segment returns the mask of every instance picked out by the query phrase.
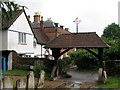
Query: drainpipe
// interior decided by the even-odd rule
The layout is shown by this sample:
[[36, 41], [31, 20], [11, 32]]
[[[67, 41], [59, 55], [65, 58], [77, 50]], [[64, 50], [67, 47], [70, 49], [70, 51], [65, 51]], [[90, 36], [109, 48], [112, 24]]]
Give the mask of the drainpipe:
[[41, 46], [41, 59], [42, 57], [42, 44]]

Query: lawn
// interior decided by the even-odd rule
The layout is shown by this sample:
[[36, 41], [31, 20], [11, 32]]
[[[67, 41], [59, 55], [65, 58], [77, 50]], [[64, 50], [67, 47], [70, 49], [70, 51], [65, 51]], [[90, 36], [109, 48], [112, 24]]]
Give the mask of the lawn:
[[25, 70], [15, 69], [11, 70], [7, 70], [5, 71], [5, 75], [27, 75], [29, 71]]
[[114, 77], [110, 78], [110, 77], [106, 80], [108, 81], [104, 84], [100, 84], [96, 83], [95, 86], [98, 87], [111, 88], [120, 88], [120, 77]]

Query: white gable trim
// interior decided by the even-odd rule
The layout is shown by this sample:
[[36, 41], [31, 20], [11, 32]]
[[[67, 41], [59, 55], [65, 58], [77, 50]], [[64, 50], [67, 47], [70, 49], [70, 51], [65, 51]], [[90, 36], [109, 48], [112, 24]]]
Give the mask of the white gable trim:
[[14, 22], [9, 28], [8, 30], [13, 30], [19, 32], [23, 32], [31, 34], [33, 34], [33, 33], [27, 19], [24, 12], [14, 21]]

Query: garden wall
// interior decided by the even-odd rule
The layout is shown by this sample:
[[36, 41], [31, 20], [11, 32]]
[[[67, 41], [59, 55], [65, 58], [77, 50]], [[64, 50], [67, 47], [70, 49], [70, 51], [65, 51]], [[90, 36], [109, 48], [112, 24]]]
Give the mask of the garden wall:
[[107, 60], [109, 61], [104, 61], [104, 68], [107, 73], [109, 76], [116, 75], [120, 75], [120, 60]]
[[13, 65], [13, 69], [22, 69], [29, 70], [30, 66], [38, 66], [39, 65], [40, 66], [45, 65], [49, 68], [51, 68], [54, 64], [54, 60], [50, 60], [45, 58], [25, 58], [20, 56], [15, 52], [11, 53], [13, 54], [13, 63], [12, 63]]

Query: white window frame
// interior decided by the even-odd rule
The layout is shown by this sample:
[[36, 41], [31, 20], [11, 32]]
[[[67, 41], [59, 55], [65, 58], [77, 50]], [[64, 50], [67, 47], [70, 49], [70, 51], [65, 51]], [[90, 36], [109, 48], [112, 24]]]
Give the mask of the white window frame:
[[21, 44], [26, 44], [26, 33], [18, 32], [18, 43]]

